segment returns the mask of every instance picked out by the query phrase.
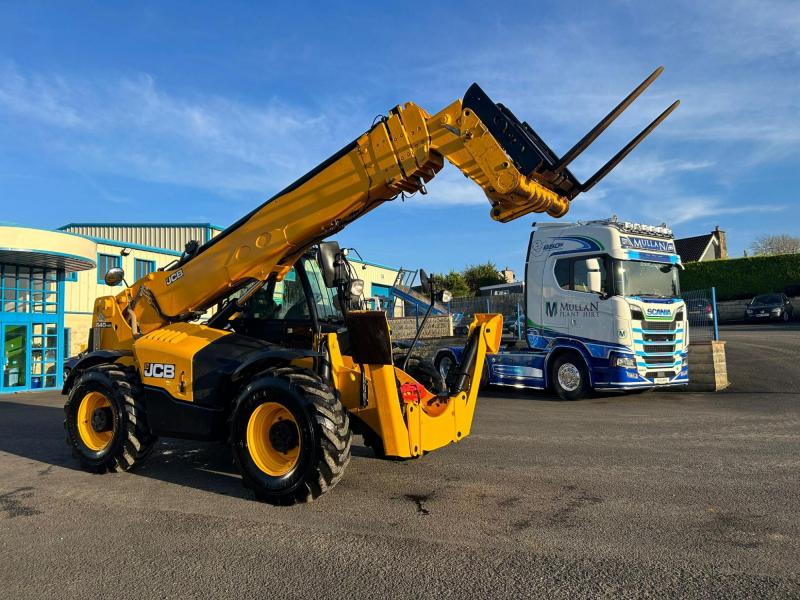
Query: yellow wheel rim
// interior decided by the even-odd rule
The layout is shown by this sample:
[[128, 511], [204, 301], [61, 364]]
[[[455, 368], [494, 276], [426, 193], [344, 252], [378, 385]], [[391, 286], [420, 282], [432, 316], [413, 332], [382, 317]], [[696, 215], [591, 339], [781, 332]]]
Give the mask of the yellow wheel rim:
[[257, 407], [250, 416], [247, 426], [247, 444], [251, 458], [259, 469], [270, 476], [282, 476], [290, 472], [297, 464], [301, 445], [298, 425], [292, 413], [281, 404], [273, 402], [265, 402]]
[[106, 448], [110, 443], [113, 437], [114, 432], [113, 428], [107, 431], [97, 431], [93, 425], [92, 420], [94, 414], [96, 410], [104, 408], [111, 408], [111, 404], [107, 397], [99, 392], [93, 391], [85, 395], [79, 404], [77, 415], [77, 422], [78, 432], [83, 443], [91, 450], [97, 452]]

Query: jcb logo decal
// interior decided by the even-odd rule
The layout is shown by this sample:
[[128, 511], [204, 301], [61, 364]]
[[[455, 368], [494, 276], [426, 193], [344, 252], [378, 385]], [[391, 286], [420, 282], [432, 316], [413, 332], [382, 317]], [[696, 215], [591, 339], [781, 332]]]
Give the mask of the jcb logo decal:
[[143, 373], [144, 377], [169, 379], [173, 379], [175, 375], [175, 364], [149, 363], [145, 363], [145, 367]]
[[179, 279], [183, 277], [183, 273], [182, 269], [180, 269], [175, 272], [169, 275], [166, 279], [166, 285], [169, 286], [173, 283]]
[[546, 316], [553, 317], [557, 315], [557, 311], [558, 303], [556, 302], [546, 302], [545, 311], [546, 309]]

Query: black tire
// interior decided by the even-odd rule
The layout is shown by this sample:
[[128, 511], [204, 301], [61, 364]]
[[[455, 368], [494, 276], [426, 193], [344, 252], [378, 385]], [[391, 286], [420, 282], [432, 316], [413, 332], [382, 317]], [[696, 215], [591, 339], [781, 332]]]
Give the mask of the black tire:
[[[437, 394], [445, 392], [447, 388], [444, 377], [442, 377], [439, 371], [432, 361], [419, 355], [412, 355], [409, 360], [406, 366], [405, 372], [416, 380], [432, 393]], [[396, 367], [402, 368], [403, 359], [394, 363]]]
[[[286, 505], [313, 500], [334, 486], [341, 478], [350, 460], [352, 436], [347, 413], [333, 391], [314, 372], [307, 369], [286, 366], [267, 370], [257, 375], [239, 394], [230, 421], [230, 437], [234, 461], [242, 476], [243, 485], [253, 490], [258, 499], [273, 504]], [[248, 444], [248, 424], [256, 410], [267, 404], [281, 405], [294, 421], [294, 432], [288, 450], [277, 449], [273, 444], [272, 428], [267, 442], [271, 452], [287, 452], [297, 448], [296, 457], [286, 471], [279, 474], [271, 474], [259, 467]]]
[[[135, 370], [114, 364], [93, 367], [80, 374], [71, 390], [64, 407], [65, 415], [64, 424], [67, 444], [71, 447], [73, 455], [85, 470], [96, 473], [104, 473], [110, 471], [128, 471], [142, 462], [151, 451], [157, 439], [148, 429], [145, 409], [141, 397], [141, 387]], [[109, 405], [107, 409], [112, 421], [110, 440], [103, 448], [90, 447], [81, 436], [81, 428], [92, 426], [85, 422], [81, 427], [78, 422], [81, 403], [91, 394], [99, 393], [107, 399]]]
[[588, 371], [582, 357], [578, 353], [569, 352], [558, 356], [553, 362], [550, 369], [550, 382], [553, 388], [562, 400], [571, 401], [586, 398], [591, 394], [591, 389]]

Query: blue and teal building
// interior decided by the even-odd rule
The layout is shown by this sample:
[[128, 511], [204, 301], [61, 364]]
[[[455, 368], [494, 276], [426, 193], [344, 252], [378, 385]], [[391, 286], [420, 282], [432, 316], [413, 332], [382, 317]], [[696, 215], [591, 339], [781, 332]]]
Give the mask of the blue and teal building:
[[[189, 240], [205, 243], [221, 232], [223, 228], [207, 223], [71, 223], [54, 230], [0, 224], [0, 394], [34, 390], [60, 389], [63, 383], [63, 365], [65, 359], [85, 349], [92, 320], [92, 309], [96, 297], [116, 294], [121, 290], [105, 285], [104, 274], [112, 267], [122, 267], [130, 283], [178, 258]], [[375, 307], [383, 305], [399, 269], [365, 261], [352, 261], [365, 283], [365, 295]]]

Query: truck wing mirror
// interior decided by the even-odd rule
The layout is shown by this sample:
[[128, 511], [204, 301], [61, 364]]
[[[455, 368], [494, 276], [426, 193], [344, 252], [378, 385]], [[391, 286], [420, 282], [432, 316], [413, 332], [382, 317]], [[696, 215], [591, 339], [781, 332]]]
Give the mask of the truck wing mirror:
[[331, 288], [336, 287], [336, 269], [335, 264], [337, 255], [341, 252], [338, 242], [333, 241], [328, 242], [321, 242], [319, 245], [319, 262], [323, 277], [326, 287]]

